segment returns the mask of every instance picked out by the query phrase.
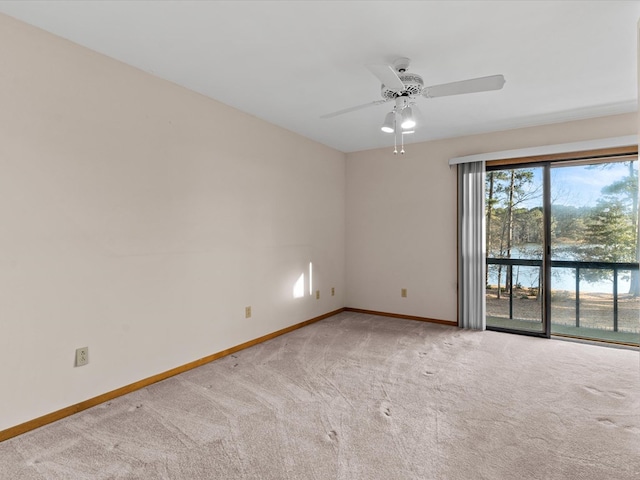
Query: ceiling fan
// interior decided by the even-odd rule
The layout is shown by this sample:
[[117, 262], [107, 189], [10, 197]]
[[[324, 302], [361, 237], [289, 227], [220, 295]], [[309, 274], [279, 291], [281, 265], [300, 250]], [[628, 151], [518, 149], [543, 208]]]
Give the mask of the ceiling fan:
[[[411, 107], [416, 104], [416, 97], [434, 98], [462, 94], [499, 90], [504, 86], [505, 80], [503, 75], [495, 75], [424, 87], [424, 81], [420, 75], [407, 72], [410, 62], [408, 58], [402, 57], [395, 60], [392, 65], [371, 64], [366, 67], [382, 82], [381, 91], [382, 99], [320, 116], [325, 119], [377, 105], [393, 101], [394, 105], [393, 110], [386, 115], [384, 123], [381, 128], [383, 132], [396, 134], [396, 141], [399, 129], [402, 134], [413, 133], [413, 129], [416, 125]], [[396, 147], [393, 153], [398, 153]], [[403, 147], [400, 153], [404, 153]], [[399, 124], [401, 129], [396, 128]]]

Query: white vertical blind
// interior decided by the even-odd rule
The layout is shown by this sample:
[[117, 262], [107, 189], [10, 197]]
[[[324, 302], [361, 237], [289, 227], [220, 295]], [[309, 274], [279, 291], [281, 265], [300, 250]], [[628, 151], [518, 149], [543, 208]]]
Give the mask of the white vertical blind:
[[485, 249], [485, 164], [482, 160], [478, 162], [458, 164], [458, 185], [459, 259], [458, 263], [459, 305], [460, 327], [469, 329], [486, 330], [486, 319], [485, 274], [486, 270]]

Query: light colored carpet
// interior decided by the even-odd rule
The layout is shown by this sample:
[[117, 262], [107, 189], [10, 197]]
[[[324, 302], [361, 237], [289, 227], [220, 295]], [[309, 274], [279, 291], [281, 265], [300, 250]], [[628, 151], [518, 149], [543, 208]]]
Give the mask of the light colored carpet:
[[33, 479], [346, 479], [443, 479], [523, 479], [638, 480], [640, 476], [640, 365], [638, 351], [626, 350], [489, 332], [472, 332], [444, 326], [346, 312], [0, 444], [0, 479]]

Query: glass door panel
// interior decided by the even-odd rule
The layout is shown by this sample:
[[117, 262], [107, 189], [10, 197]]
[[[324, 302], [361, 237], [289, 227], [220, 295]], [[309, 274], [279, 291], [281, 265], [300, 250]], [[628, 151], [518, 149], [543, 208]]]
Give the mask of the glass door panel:
[[543, 277], [542, 272], [544, 246], [543, 207], [543, 167], [527, 167], [523, 168], [503, 168], [486, 171], [486, 237], [487, 277], [486, 281], [487, 327], [492, 329], [539, 334], [545, 334], [542, 294]]
[[639, 343], [640, 329], [640, 311], [637, 258], [638, 252], [638, 162], [634, 156], [620, 161], [602, 162], [587, 164], [552, 164], [551, 172], [551, 333], [634, 344]]

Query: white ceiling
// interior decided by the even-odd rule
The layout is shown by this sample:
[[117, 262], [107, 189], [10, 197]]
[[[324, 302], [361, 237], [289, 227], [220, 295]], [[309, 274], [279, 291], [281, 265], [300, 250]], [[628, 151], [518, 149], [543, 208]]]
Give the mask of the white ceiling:
[[412, 59], [410, 70], [423, 76], [426, 86], [494, 74], [503, 74], [508, 82], [501, 91], [419, 100], [421, 116], [411, 142], [415, 142], [637, 110], [637, 24], [640, 17], [640, 1], [199, 1], [23, 1], [0, 1], [2, 12], [322, 143], [346, 152], [393, 145], [393, 135], [379, 131], [385, 115], [392, 108], [390, 103], [328, 119], [319, 119], [324, 114], [380, 99], [380, 84], [364, 64], [389, 62], [403, 55]]

